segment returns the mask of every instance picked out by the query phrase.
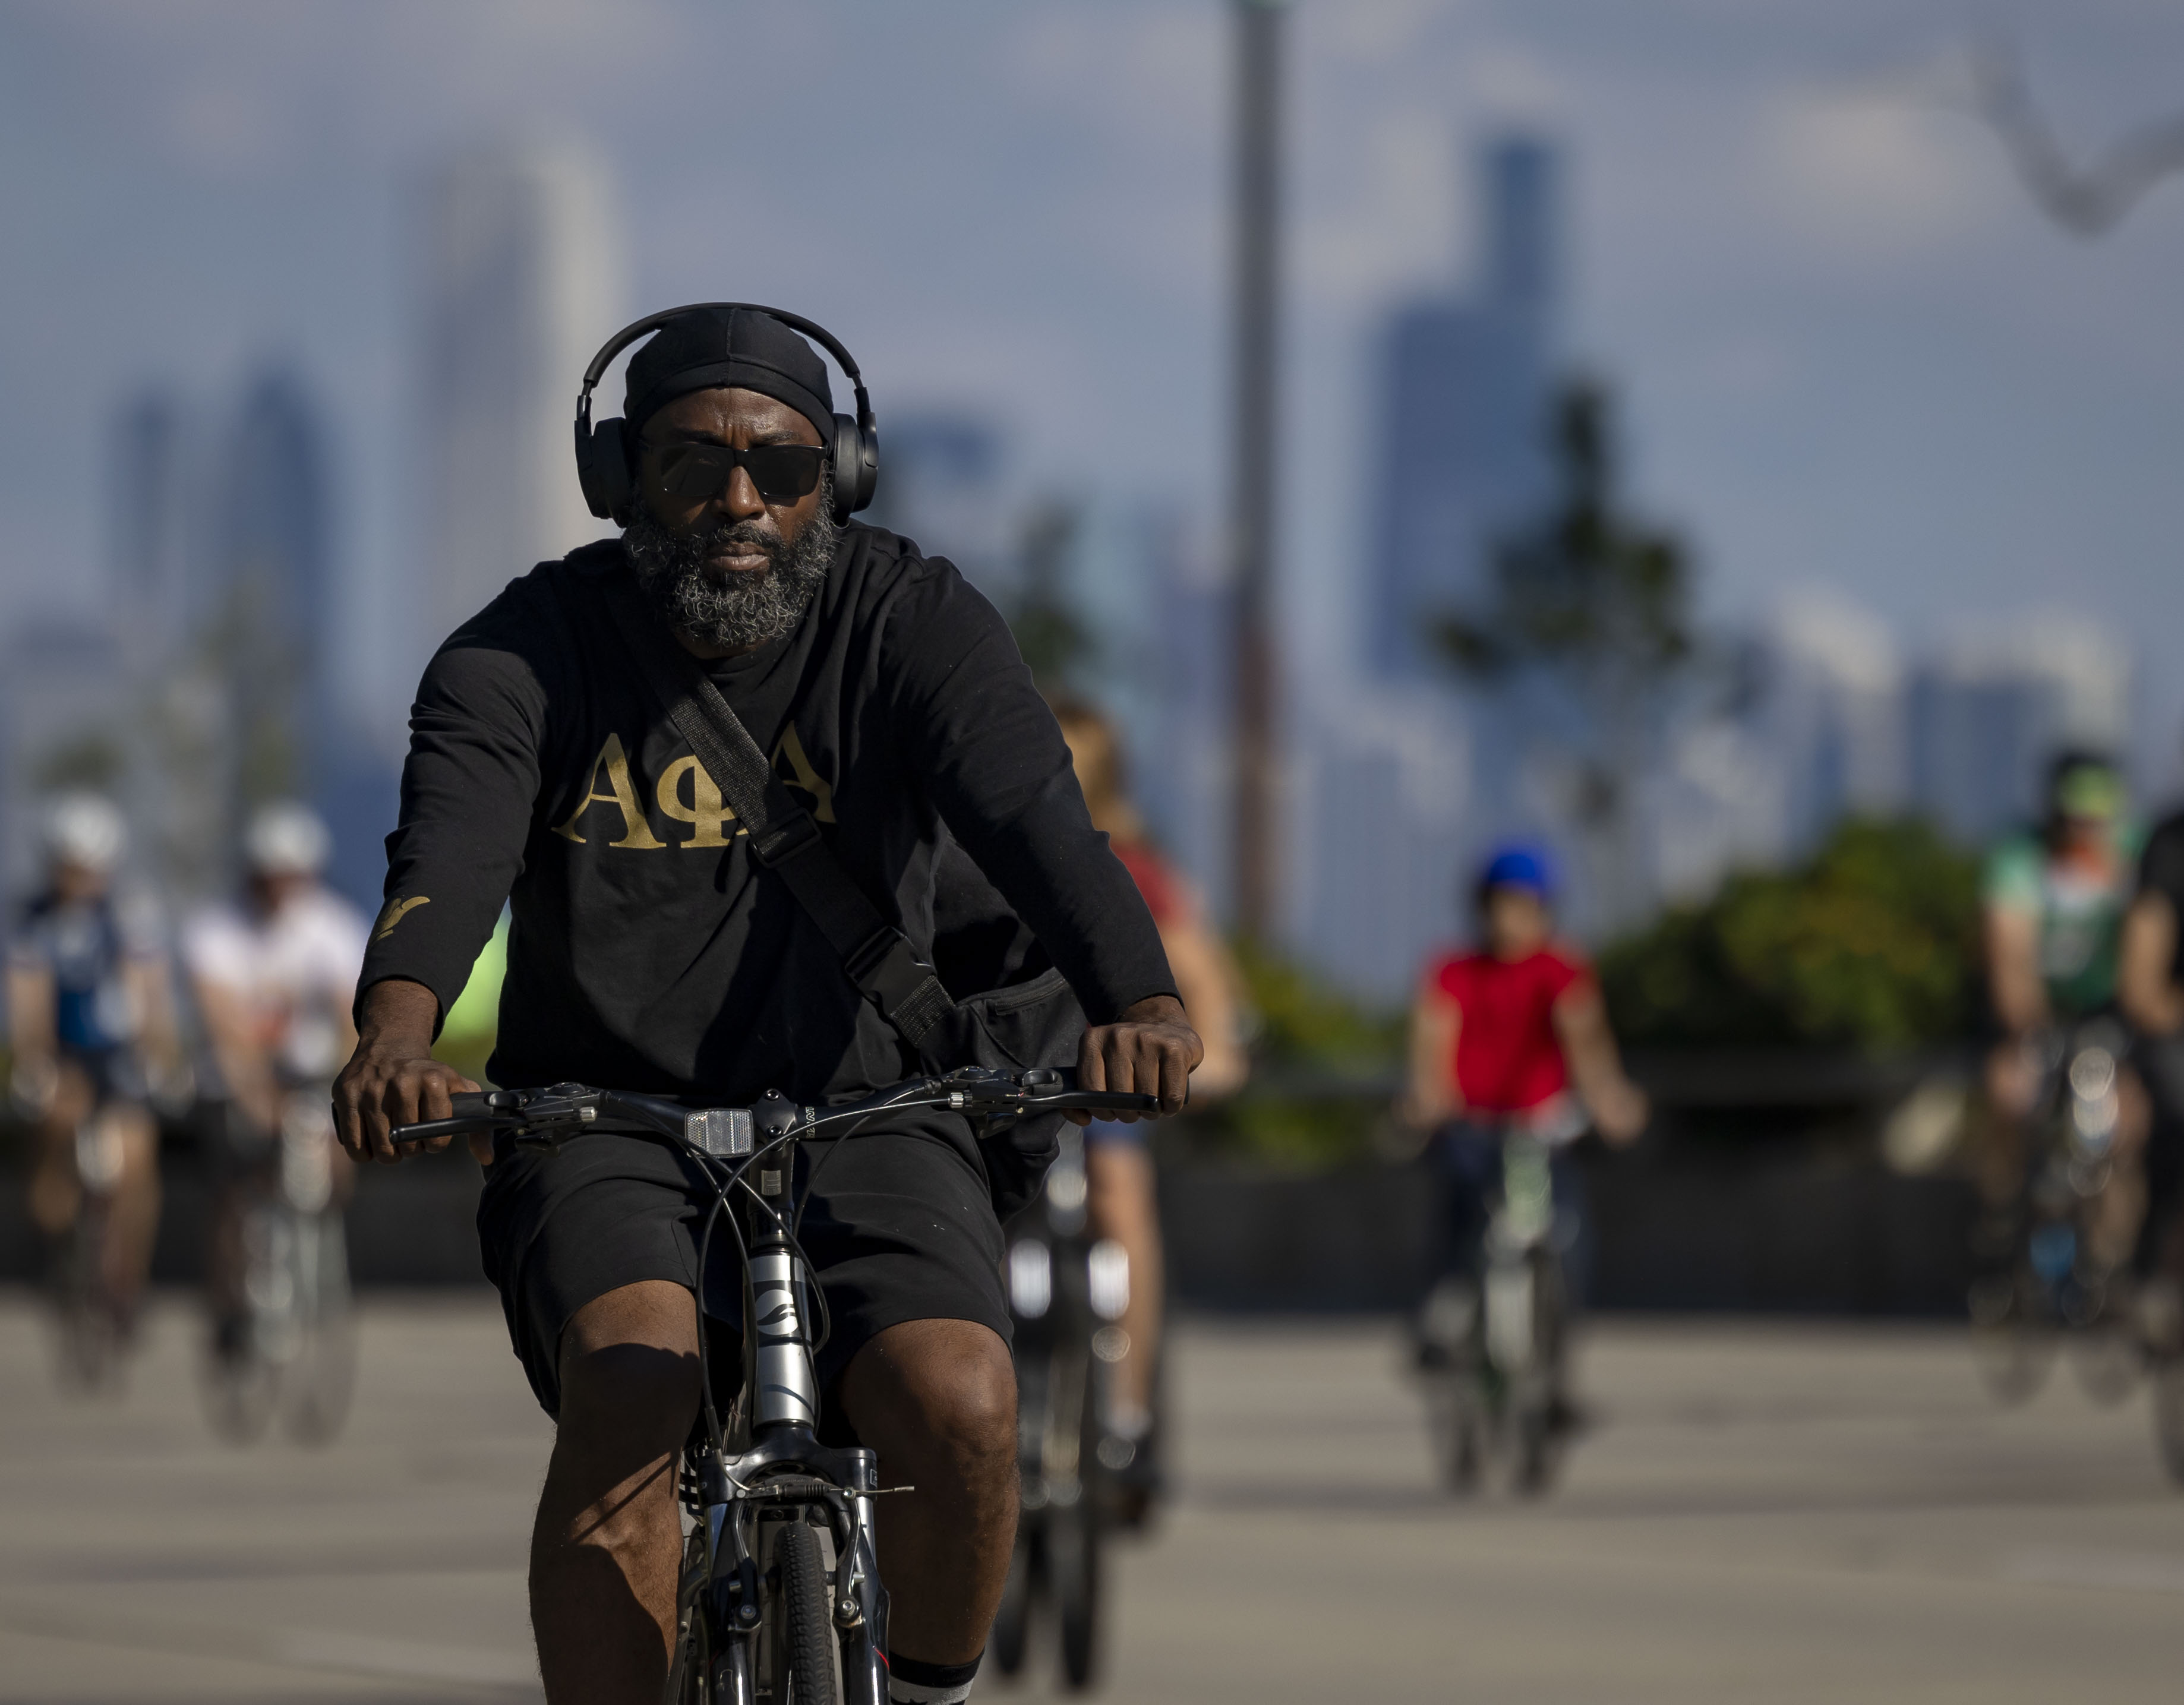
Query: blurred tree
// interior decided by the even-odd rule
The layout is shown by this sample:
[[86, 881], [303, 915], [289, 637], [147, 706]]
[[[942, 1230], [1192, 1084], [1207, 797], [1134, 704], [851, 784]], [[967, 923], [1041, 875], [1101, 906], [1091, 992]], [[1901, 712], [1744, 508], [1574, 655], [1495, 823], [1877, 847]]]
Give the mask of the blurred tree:
[[1234, 948], [1254, 1027], [1253, 1053], [1262, 1061], [1340, 1074], [1366, 1075], [1389, 1070], [1401, 1062], [1407, 1017], [1400, 1011], [1379, 1011], [1362, 1005], [1297, 962], [1259, 943], [1240, 942]]
[[1095, 642], [1068, 595], [1067, 571], [1083, 517], [1075, 506], [1056, 499], [1035, 504], [1024, 522], [1019, 549], [1021, 590], [1011, 616], [1011, 629], [1041, 692], [1061, 693], [1073, 685], [1077, 672], [1092, 659]]
[[1633, 903], [1630, 782], [1646, 772], [1665, 687], [1694, 655], [1688, 553], [1678, 537], [1637, 521], [1621, 509], [1609, 394], [1597, 381], [1577, 379], [1563, 387], [1552, 412], [1551, 434], [1558, 488], [1546, 513], [1495, 552], [1490, 594], [1479, 607], [1448, 611], [1433, 625], [1437, 646], [1461, 672], [1475, 682], [1542, 684], [1566, 710], [1575, 772], [1574, 813], [1591, 850], [1599, 900], [1608, 918], [1625, 919]]
[[103, 730], [86, 733], [61, 743], [41, 756], [32, 767], [32, 782], [40, 792], [58, 792], [74, 789], [109, 792], [119, 784], [127, 767], [127, 756], [122, 746], [111, 733]]
[[1371, 1157], [1401, 1060], [1406, 1020], [1401, 1011], [1379, 1011], [1357, 1000], [1298, 963], [1259, 944], [1242, 941], [1235, 949], [1251, 1024], [1255, 1076], [1238, 1096], [1190, 1117], [1182, 1129], [1162, 1135], [1164, 1147], [1206, 1150], [1289, 1171], [1318, 1171]]
[[1847, 821], [1809, 862], [1794, 871], [1733, 875], [1705, 905], [1672, 908], [1646, 931], [1611, 946], [1601, 957], [1602, 980], [1619, 1037], [1633, 1045], [1850, 1045], [1877, 1050], [1946, 1041], [1970, 1034], [1978, 1015], [1978, 864], [1920, 821]]

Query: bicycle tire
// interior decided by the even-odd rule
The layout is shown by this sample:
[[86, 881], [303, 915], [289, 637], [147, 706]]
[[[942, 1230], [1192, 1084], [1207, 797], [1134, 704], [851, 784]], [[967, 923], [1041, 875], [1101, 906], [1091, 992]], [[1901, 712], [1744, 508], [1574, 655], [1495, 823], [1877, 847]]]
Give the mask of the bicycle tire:
[[2070, 1334], [2070, 1358], [2077, 1385], [2088, 1400], [2100, 1407], [2114, 1407], [2135, 1393], [2143, 1372], [2140, 1345], [2125, 1324], [2113, 1320], [2103, 1320]]
[[119, 1329], [106, 1299], [102, 1268], [107, 1217], [86, 1193], [80, 1201], [76, 1220], [68, 1232], [57, 1269], [56, 1301], [59, 1384], [70, 1395], [94, 1395], [107, 1388], [119, 1371]]
[[1435, 1369], [1424, 1377], [1429, 1435], [1444, 1489], [1460, 1497], [1475, 1493], [1479, 1483], [1485, 1443], [1483, 1406], [1475, 1363], [1468, 1360], [1454, 1367]]
[[1097, 1678], [1101, 1654], [1102, 1567], [1103, 1536], [1097, 1511], [1088, 1498], [1070, 1507], [1051, 1513], [1047, 1528], [1050, 1574], [1058, 1626], [1062, 1677], [1067, 1690], [1078, 1692], [1091, 1688]]
[[783, 1524], [776, 1541], [776, 1558], [780, 1574], [779, 1610], [783, 1624], [776, 1634], [788, 1662], [786, 1705], [835, 1705], [834, 1638], [825, 1570], [815, 1529], [800, 1519]]
[[1563, 1439], [1561, 1423], [1567, 1316], [1564, 1281], [1560, 1261], [1551, 1251], [1534, 1251], [1531, 1330], [1535, 1361], [1523, 1379], [1523, 1390], [1516, 1405], [1517, 1458], [1515, 1479], [1518, 1490], [1526, 1496], [1539, 1496], [1550, 1490], [1559, 1470]]
[[354, 1397], [357, 1356], [356, 1327], [352, 1312], [343, 1223], [337, 1212], [320, 1215], [315, 1227], [316, 1273], [309, 1276], [311, 1306], [295, 1361], [287, 1372], [285, 1424], [291, 1439], [304, 1446], [322, 1446], [333, 1440], [345, 1424]]
[[1097, 1451], [1101, 1438], [1101, 1378], [1105, 1367], [1092, 1351], [1089, 1316], [1075, 1322], [1063, 1352], [1079, 1361], [1077, 1468], [1079, 1490], [1074, 1503], [1050, 1511], [1047, 1535], [1049, 1573], [1055, 1602], [1063, 1683], [1069, 1691], [1082, 1691], [1095, 1685], [1102, 1654], [1103, 1561], [1110, 1507], [1106, 1473]]
[[2053, 1329], [2036, 1320], [2026, 1295], [2033, 1282], [2022, 1273], [1996, 1274], [1975, 1281], [1968, 1295], [1973, 1357], [1979, 1377], [1992, 1398], [2011, 1407], [2028, 1401], [2045, 1383], [2057, 1349]]

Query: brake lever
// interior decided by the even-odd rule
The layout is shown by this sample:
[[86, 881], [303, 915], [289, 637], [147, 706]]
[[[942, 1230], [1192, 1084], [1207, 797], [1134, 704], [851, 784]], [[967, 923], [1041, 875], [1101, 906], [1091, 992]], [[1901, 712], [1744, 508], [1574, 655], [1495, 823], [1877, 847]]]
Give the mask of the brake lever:
[[991, 1121], [1006, 1121], [1043, 1111], [1158, 1113], [1159, 1097], [1134, 1092], [1080, 1090], [1073, 1071], [1058, 1067], [1037, 1067], [1017, 1076], [983, 1067], [965, 1067], [939, 1078], [937, 1086], [948, 1092], [952, 1106]]
[[389, 1135], [396, 1145], [423, 1142], [443, 1136], [507, 1134], [517, 1147], [551, 1155], [599, 1118], [602, 1094], [575, 1084], [558, 1084], [542, 1089], [463, 1094], [454, 1098], [457, 1104], [481, 1103], [480, 1112], [393, 1128]]

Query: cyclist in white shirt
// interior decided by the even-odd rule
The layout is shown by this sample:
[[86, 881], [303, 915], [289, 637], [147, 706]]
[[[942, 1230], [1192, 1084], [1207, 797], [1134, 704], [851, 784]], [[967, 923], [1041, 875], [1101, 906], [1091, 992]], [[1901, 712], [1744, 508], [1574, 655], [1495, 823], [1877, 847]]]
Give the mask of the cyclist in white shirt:
[[226, 1104], [225, 1183], [215, 1212], [209, 1279], [221, 1349], [240, 1331], [241, 1216], [253, 1184], [275, 1160], [283, 1123], [304, 1117], [323, 1120], [336, 1198], [346, 1197], [349, 1165], [333, 1142], [329, 1085], [357, 1039], [350, 1011], [370, 928], [363, 912], [324, 886], [320, 878], [332, 847], [325, 824], [304, 806], [286, 802], [265, 806], [253, 817], [245, 836], [247, 878], [241, 902], [210, 907], [191, 920], [183, 934], [182, 955]]

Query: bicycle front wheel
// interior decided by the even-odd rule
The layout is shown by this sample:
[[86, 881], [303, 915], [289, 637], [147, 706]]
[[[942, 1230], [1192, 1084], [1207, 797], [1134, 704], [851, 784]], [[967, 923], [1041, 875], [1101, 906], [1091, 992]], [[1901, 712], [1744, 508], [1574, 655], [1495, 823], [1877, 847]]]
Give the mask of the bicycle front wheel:
[[295, 1360], [287, 1373], [287, 1429], [298, 1443], [317, 1445], [329, 1442], [342, 1430], [353, 1401], [357, 1355], [343, 1221], [337, 1210], [299, 1217], [294, 1258], [302, 1332]]
[[776, 1699], [789, 1705], [834, 1705], [833, 1635], [824, 1564], [816, 1532], [801, 1520], [783, 1524], [777, 1541], [776, 1558], [779, 1572], [779, 1625], [776, 1630], [777, 1658], [786, 1658], [786, 1686], [777, 1690]]
[[1540, 1250], [1532, 1256], [1531, 1334], [1535, 1361], [1520, 1379], [1516, 1418], [1518, 1457], [1514, 1483], [1521, 1494], [1535, 1496], [1549, 1490], [1559, 1468], [1565, 1438], [1567, 1399], [1563, 1387], [1567, 1303], [1561, 1262], [1552, 1251]]
[[2020, 1269], [1984, 1275], [1974, 1282], [1968, 1296], [1973, 1356], [1981, 1379], [1996, 1401], [2012, 1405], [2028, 1401], [2044, 1383], [2058, 1348], [2055, 1330], [2048, 1318], [2037, 1277]]
[[1103, 1535], [1098, 1515], [1087, 1500], [1051, 1513], [1047, 1531], [1053, 1592], [1059, 1628], [1062, 1672], [1067, 1685], [1074, 1691], [1091, 1687], [1099, 1668]]
[[86, 1194], [80, 1206], [76, 1222], [67, 1234], [55, 1273], [55, 1300], [60, 1384], [70, 1394], [96, 1394], [117, 1380], [120, 1355], [118, 1322], [107, 1298], [103, 1271], [106, 1238], [106, 1212]]

